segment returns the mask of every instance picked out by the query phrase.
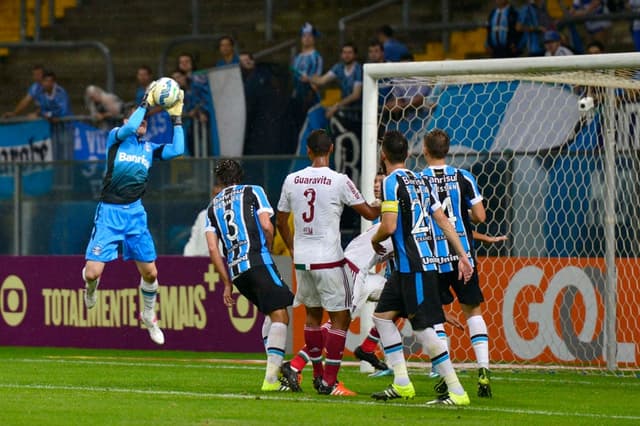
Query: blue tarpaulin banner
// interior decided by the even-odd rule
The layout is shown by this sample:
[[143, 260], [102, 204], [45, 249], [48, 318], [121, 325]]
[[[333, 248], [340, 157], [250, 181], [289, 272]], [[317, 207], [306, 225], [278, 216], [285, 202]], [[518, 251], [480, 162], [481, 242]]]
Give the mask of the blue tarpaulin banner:
[[54, 160], [53, 155], [53, 148], [49, 123], [45, 120], [32, 121], [12, 124], [7, 124], [0, 126], [0, 198], [8, 198], [13, 196], [14, 184], [14, 169], [13, 164], [20, 163], [29, 163], [21, 168], [23, 190], [25, 195], [35, 196], [47, 193], [51, 190], [53, 175], [53, 166], [43, 164]]

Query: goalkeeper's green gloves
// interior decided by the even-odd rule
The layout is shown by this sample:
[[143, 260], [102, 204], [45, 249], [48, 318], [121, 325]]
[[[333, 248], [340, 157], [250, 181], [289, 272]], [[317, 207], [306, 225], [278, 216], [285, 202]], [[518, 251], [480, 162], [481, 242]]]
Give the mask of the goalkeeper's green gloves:
[[152, 108], [156, 105], [154, 97], [154, 93], [153, 93], [157, 84], [157, 81], [152, 81], [149, 85], [146, 90], [141, 102], [140, 106], [145, 108], [148, 110]]
[[182, 116], [184, 101], [184, 92], [181, 88], [178, 98], [175, 104], [166, 110], [171, 117], [172, 122], [174, 126], [182, 124]]

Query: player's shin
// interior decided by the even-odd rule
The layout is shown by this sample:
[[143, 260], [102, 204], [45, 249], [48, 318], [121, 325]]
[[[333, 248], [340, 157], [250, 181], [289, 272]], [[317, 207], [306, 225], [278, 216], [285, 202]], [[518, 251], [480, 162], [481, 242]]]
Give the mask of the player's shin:
[[443, 377], [450, 391], [459, 395], [464, 394], [464, 390], [456, 374], [450, 359], [446, 344], [438, 338], [437, 334], [433, 328], [427, 328], [414, 332], [417, 339], [430, 356], [432, 363], [436, 368], [441, 377]]
[[267, 365], [266, 369], [265, 380], [270, 383], [273, 383], [277, 381], [280, 368], [282, 364], [285, 350], [287, 333], [287, 324], [280, 322], [275, 322], [271, 324], [267, 339]]
[[394, 383], [401, 386], [408, 385], [410, 382], [403, 350], [402, 339], [401, 335], [393, 321], [374, 316], [373, 320], [380, 336], [380, 341], [382, 344], [386, 357], [394, 372]]

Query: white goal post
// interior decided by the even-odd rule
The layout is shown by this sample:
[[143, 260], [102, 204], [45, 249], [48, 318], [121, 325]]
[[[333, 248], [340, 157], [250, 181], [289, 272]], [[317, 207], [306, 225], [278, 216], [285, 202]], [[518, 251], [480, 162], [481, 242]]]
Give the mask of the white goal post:
[[[640, 303], [640, 291], [636, 281], [640, 271], [640, 153], [640, 52], [598, 55], [371, 64], [364, 64], [361, 189], [366, 199], [374, 199], [372, 185], [379, 162], [378, 139], [389, 129], [404, 131], [413, 153], [408, 168], [424, 169], [420, 153], [422, 136], [431, 129], [444, 127], [453, 140], [449, 164], [481, 174], [489, 222], [482, 230], [491, 233], [506, 233], [510, 240], [505, 247], [483, 248], [479, 254], [480, 282], [487, 300], [484, 317], [489, 327], [491, 362], [558, 365], [615, 370], [640, 366], [640, 325], [635, 307]], [[396, 112], [384, 107], [394, 97], [394, 87], [424, 86], [424, 102], [414, 111], [404, 104]], [[467, 335], [452, 336], [452, 357], [457, 361], [474, 361]]]

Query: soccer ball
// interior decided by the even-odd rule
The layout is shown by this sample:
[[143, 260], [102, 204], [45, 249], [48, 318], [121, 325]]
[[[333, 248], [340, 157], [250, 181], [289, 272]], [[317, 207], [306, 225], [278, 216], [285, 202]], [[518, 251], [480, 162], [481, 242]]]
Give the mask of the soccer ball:
[[173, 79], [168, 77], [164, 77], [157, 80], [155, 87], [152, 94], [155, 104], [160, 106], [166, 109], [172, 107], [178, 100], [180, 93], [180, 85]]

